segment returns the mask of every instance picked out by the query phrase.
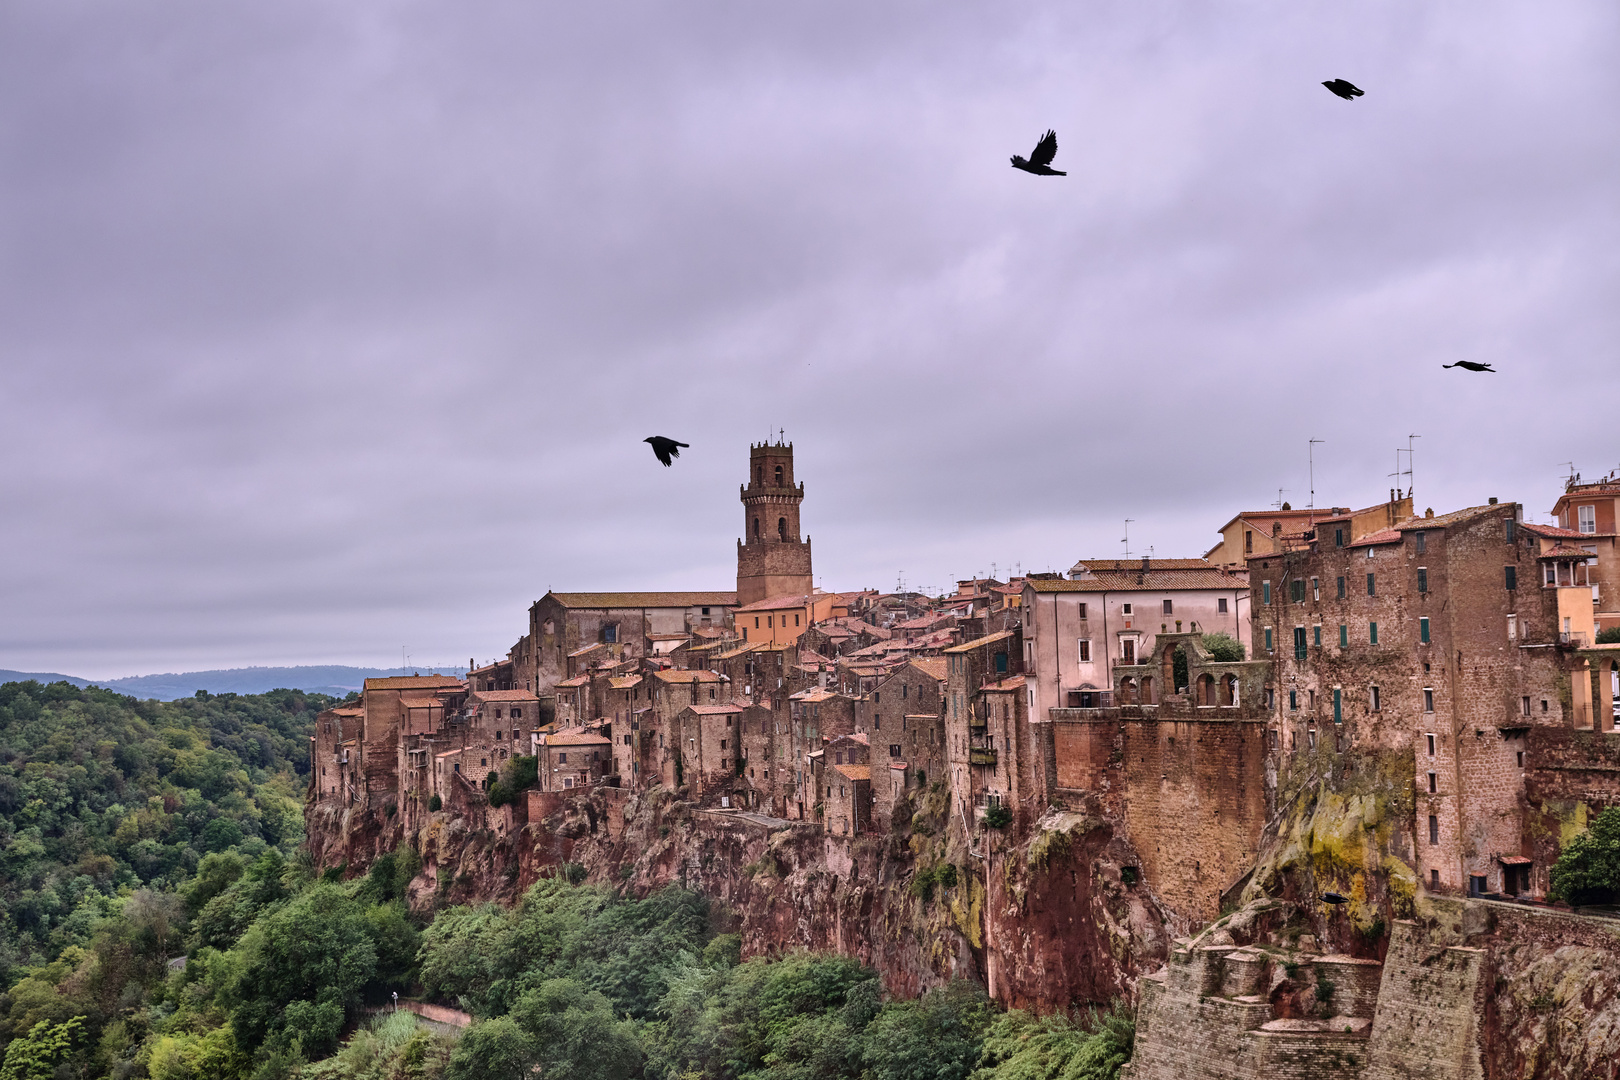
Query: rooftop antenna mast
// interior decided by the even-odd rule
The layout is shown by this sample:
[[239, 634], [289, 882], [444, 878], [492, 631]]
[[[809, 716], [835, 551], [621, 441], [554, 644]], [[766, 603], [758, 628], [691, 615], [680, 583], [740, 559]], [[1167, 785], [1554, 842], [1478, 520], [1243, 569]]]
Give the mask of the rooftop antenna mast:
[[1415, 460], [1415, 449], [1414, 440], [1422, 436], [1415, 434], [1408, 434], [1409, 444], [1407, 452], [1407, 468], [1406, 472], [1407, 482], [1407, 496], [1411, 497], [1413, 493], [1413, 468]]
[[1129, 560], [1130, 556], [1128, 529], [1129, 524], [1135, 519], [1124, 519], [1124, 527], [1125, 535], [1121, 542], [1124, 546], [1125, 550], [1125, 558]]
[[1326, 442], [1312, 437], [1308, 444], [1308, 457], [1310, 484], [1309, 504], [1310, 516], [1310, 522], [1314, 527], [1314, 445]]
[[1281, 488], [1278, 489], [1278, 497], [1274, 504], [1275, 509], [1282, 510], [1284, 505], [1283, 495], [1287, 489]]

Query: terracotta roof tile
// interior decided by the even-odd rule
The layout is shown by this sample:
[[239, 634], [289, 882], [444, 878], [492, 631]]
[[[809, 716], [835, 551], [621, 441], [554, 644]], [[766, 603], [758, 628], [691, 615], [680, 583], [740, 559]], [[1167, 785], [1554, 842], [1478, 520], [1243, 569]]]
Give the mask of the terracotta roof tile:
[[369, 690], [405, 690], [460, 686], [463, 681], [459, 677], [435, 674], [393, 677], [371, 678], [364, 679], [364, 689]]
[[743, 712], [743, 706], [734, 704], [703, 704], [699, 705], [688, 706], [681, 711], [690, 711], [702, 715], [716, 715]]
[[1004, 631], [986, 636], [943, 650], [948, 654], [963, 653], [1008, 639], [1013, 636], [1013, 631]]
[[652, 673], [654, 677], [667, 685], [684, 685], [695, 681], [704, 684], [725, 681], [725, 677], [716, 672], [700, 669], [675, 669], [671, 670], [660, 670]]
[[1583, 534], [1578, 531], [1555, 526], [1541, 525], [1530, 523], [1520, 523], [1519, 528], [1532, 535], [1543, 538], [1552, 539], [1584, 539], [1597, 534]]
[[834, 765], [835, 771], [852, 781], [863, 781], [870, 782], [870, 765]]
[[490, 690], [486, 691], [472, 691], [469, 696], [481, 701], [502, 702], [516, 701], [520, 702], [537, 701], [537, 695], [527, 690]]
[[1400, 543], [1403, 538], [1402, 532], [1394, 527], [1367, 534], [1351, 542], [1345, 547], [1352, 548], [1365, 547], [1396, 543]]
[[549, 747], [558, 747], [584, 745], [595, 746], [606, 746], [611, 745], [610, 739], [601, 735], [582, 731], [566, 731], [541, 736], [542, 743]]
[[910, 665], [914, 666], [939, 682], [944, 682], [947, 677], [947, 660], [943, 657], [930, 657], [926, 658], [916, 658], [909, 661]]
[[1201, 570], [1164, 570], [1105, 572], [1097, 573], [1089, 578], [1074, 580], [1031, 580], [1025, 586], [1039, 593], [1144, 592], [1230, 590], [1247, 588], [1246, 578], [1209, 567]]

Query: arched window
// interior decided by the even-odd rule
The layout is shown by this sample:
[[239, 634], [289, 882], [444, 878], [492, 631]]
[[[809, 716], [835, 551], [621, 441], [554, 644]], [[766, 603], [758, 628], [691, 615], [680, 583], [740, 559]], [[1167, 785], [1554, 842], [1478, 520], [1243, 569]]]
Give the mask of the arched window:
[[763, 466], [756, 466], [756, 479], [759, 484], [763, 484]]
[[754, 534], [756, 538], [760, 538], [761, 534], [760, 521], [756, 516], [753, 523], [754, 529]]
[[780, 539], [785, 540], [787, 539], [787, 523], [785, 517], [779, 518], [778, 529]]
[[783, 467], [780, 465], [775, 465], [775, 486], [782, 486], [783, 482]]

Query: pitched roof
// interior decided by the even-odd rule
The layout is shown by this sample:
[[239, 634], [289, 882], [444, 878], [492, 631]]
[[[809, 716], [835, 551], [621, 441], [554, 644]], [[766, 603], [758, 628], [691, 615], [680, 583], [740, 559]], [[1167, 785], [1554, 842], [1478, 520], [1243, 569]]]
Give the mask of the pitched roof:
[[369, 690], [409, 690], [460, 686], [463, 680], [455, 676], [432, 674], [394, 677], [368, 678], [364, 680], [364, 689]]
[[580, 675], [568, 679], [559, 681], [555, 685], [556, 688], [572, 688], [585, 686], [590, 683], [590, 676], [586, 675]]
[[576, 658], [599, 649], [604, 649], [608, 646], [602, 643], [592, 643], [581, 647], [567, 654], [568, 658]]
[[1526, 522], [1518, 524], [1520, 529], [1534, 536], [1551, 539], [1584, 539], [1597, 534], [1589, 534], [1556, 526], [1540, 525]]
[[1580, 548], [1576, 548], [1560, 543], [1547, 550], [1540, 553], [1537, 559], [1590, 559], [1594, 558], [1593, 554]]
[[631, 609], [654, 608], [685, 608], [707, 606], [737, 606], [737, 592], [718, 592], [626, 592], [566, 593], [548, 592], [548, 596], [570, 609]]
[[910, 665], [916, 667], [937, 681], [944, 682], [947, 677], [947, 661], [942, 657], [928, 657], [924, 658], [915, 658], [909, 661]]
[[725, 677], [719, 673], [703, 669], [671, 669], [652, 672], [653, 676], [667, 685], [675, 685], [690, 684], [691, 682], [708, 683], [725, 681]]
[[[1094, 572], [1101, 571], [1136, 571], [1142, 569], [1142, 558], [1130, 559], [1109, 558], [1107, 559], [1079, 559], [1071, 571], [1082, 566]], [[1202, 558], [1168, 558], [1148, 557], [1151, 570], [1177, 570], [1214, 569], [1215, 565]]]
[[831, 742], [835, 743], [842, 739], [846, 739], [857, 742], [863, 745], [870, 746], [870, 740], [867, 732], [855, 732], [850, 734], [834, 736]]
[[1089, 578], [1074, 580], [1029, 580], [1025, 586], [1037, 593], [1146, 592], [1230, 590], [1247, 588], [1247, 582], [1242, 577], [1213, 568], [1185, 570], [1163, 570], [1156, 568], [1146, 571], [1107, 571], [1095, 573]]
[[753, 643], [745, 643], [721, 653], [717, 653], [712, 659], [719, 660], [727, 660], [765, 648], [766, 643], [760, 642]]
[[554, 747], [584, 745], [611, 745], [611, 740], [599, 734], [595, 734], [581, 730], [569, 730], [540, 736], [543, 745]]
[[986, 682], [980, 690], [988, 692], [1012, 691], [1024, 688], [1026, 684], [1025, 676], [1019, 675], [1002, 679]]
[[702, 715], [712, 715], [742, 712], [744, 707], [736, 704], [704, 704], [700, 705], [687, 706], [683, 711], [690, 711]]
[[763, 599], [737, 608], [737, 613], [798, 608], [806, 607], [818, 600], [836, 600], [835, 594], [814, 593], [810, 594], [791, 594]]
[[1499, 504], [1493, 505], [1487, 504], [1462, 509], [1433, 517], [1413, 517], [1397, 524], [1393, 527], [1401, 532], [1435, 528], [1444, 528], [1467, 521], [1494, 510], [1505, 508]]
[[1399, 529], [1389, 528], [1367, 534], [1345, 545], [1349, 548], [1367, 547], [1402, 542], [1403, 535]]
[[839, 697], [838, 692], [832, 689], [816, 686], [790, 695], [790, 700], [810, 702], [818, 702]]
[[634, 688], [639, 685], [642, 680], [641, 675], [631, 675], [627, 676], [612, 677], [608, 679], [609, 686], [613, 689], [618, 690]]
[[870, 782], [870, 765], [834, 765], [835, 771], [852, 781], [863, 781]]
[[521, 702], [534, 701], [538, 700], [536, 694], [527, 690], [488, 690], [486, 691], [471, 691], [470, 696], [482, 701], [501, 702], [517, 701]]
[[1012, 637], [1014, 633], [1009, 630], [993, 634], [943, 650], [947, 654], [965, 653], [974, 649], [996, 643]]

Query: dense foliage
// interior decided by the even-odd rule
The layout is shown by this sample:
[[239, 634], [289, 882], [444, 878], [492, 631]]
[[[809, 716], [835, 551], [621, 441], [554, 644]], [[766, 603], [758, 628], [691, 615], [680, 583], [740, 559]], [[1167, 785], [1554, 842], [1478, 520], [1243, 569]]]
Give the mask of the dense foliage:
[[141, 701], [99, 689], [30, 682], [0, 685], [0, 975], [19, 964], [41, 964], [67, 947], [88, 945], [91, 925], [108, 914], [120, 891], [173, 888], [194, 875], [205, 855], [234, 850], [249, 859], [272, 847], [291, 854], [302, 839], [302, 796], [314, 715], [332, 699], [287, 690], [249, 697], [203, 695], [179, 702]]
[[1620, 895], [1620, 807], [1612, 807], [1603, 811], [1591, 820], [1587, 831], [1571, 839], [1565, 846], [1550, 872], [1549, 898], [1577, 903], [1613, 903]]

